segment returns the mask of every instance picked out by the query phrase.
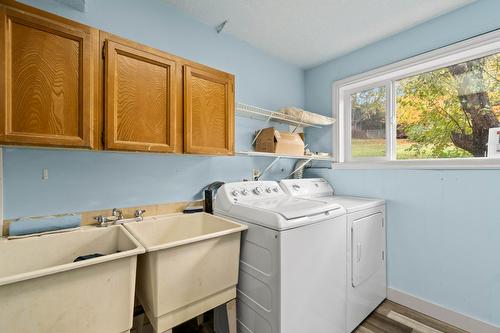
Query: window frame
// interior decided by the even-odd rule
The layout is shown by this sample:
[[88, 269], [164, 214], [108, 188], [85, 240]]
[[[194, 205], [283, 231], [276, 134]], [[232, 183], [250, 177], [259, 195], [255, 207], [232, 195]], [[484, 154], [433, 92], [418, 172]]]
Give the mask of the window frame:
[[[392, 134], [393, 134], [392, 129], [393, 125], [392, 121], [393, 115], [391, 114], [392, 86], [389, 82], [376, 82], [376, 83], [361, 87], [357, 89], [349, 90], [344, 91], [344, 102], [344, 111], [345, 118], [344, 129], [345, 133], [344, 146], [343, 148], [348, 161], [363, 161], [367, 162], [372, 161], [385, 161], [390, 160], [390, 156], [392, 155], [392, 148], [395, 144]], [[360, 92], [376, 88], [380, 88], [385, 87], [386, 98], [385, 109], [385, 124], [386, 156], [352, 158], [352, 139], [351, 130], [352, 124], [351, 99], [351, 95]]]
[[[456, 43], [397, 62], [340, 80], [334, 82], [332, 89], [332, 115], [338, 119], [333, 129], [333, 154], [337, 157], [333, 168], [401, 168], [459, 169], [480, 168], [500, 168], [500, 158], [464, 158], [418, 159], [396, 160], [396, 117], [395, 82], [401, 79], [466, 61], [483, 57], [500, 52], [500, 30], [491, 32]], [[386, 127], [387, 153], [385, 157], [351, 158], [351, 127], [350, 94], [385, 85], [387, 94], [386, 119]]]

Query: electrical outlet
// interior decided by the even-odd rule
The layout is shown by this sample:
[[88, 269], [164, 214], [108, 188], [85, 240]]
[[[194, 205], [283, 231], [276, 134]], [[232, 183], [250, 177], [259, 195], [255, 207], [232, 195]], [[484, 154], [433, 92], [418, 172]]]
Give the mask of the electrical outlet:
[[48, 170], [47, 168], [44, 168], [42, 174], [42, 180], [47, 180], [49, 179], [49, 175]]
[[259, 177], [261, 173], [259, 169], [252, 169], [252, 180], [257, 180]]

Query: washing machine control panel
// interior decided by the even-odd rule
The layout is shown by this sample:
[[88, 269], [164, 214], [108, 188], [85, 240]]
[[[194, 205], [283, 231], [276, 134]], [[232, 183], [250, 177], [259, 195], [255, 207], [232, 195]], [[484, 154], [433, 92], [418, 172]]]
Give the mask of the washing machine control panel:
[[224, 195], [228, 197], [230, 201], [234, 201], [242, 202], [242, 201], [276, 197], [286, 195], [282, 188], [281, 188], [277, 182], [273, 181], [250, 181], [246, 182], [229, 183], [224, 185], [218, 190], [217, 196]]

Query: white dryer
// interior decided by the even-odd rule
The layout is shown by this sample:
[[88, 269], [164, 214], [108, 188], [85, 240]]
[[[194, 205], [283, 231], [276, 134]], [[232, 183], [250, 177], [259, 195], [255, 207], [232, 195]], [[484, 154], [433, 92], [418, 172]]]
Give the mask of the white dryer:
[[216, 197], [214, 214], [228, 218], [248, 225], [249, 229], [242, 234], [239, 281], [237, 289], [237, 314], [238, 332], [243, 333], [344, 333], [346, 329], [345, 321], [346, 249], [345, 229], [346, 225], [346, 211], [340, 205], [326, 200], [311, 200], [289, 196], [282, 190], [277, 182], [271, 181], [227, 183], [219, 189]]
[[347, 226], [346, 230], [347, 258], [346, 262], [347, 286], [346, 291], [347, 299], [346, 320], [347, 332], [351, 332], [387, 297], [386, 258], [385, 201], [381, 199], [375, 199], [355, 197], [335, 196], [332, 186], [325, 180], [321, 178], [314, 179], [292, 179], [282, 180], [280, 184], [284, 191], [295, 197], [324, 200], [343, 206], [347, 212]]

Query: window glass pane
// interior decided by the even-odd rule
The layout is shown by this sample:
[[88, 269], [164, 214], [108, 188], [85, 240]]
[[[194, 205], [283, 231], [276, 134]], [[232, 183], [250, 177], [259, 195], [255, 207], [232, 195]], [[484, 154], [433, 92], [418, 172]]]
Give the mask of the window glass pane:
[[487, 152], [488, 134], [490, 128], [500, 127], [500, 53], [486, 57], [472, 60], [403, 79], [396, 82], [397, 147], [396, 159], [453, 158], [485, 157]]
[[354, 158], [367, 157], [386, 157], [386, 91], [385, 87], [376, 87], [374, 88], [351, 94], [350, 98], [351, 102], [351, 136], [352, 140], [351, 155]]

